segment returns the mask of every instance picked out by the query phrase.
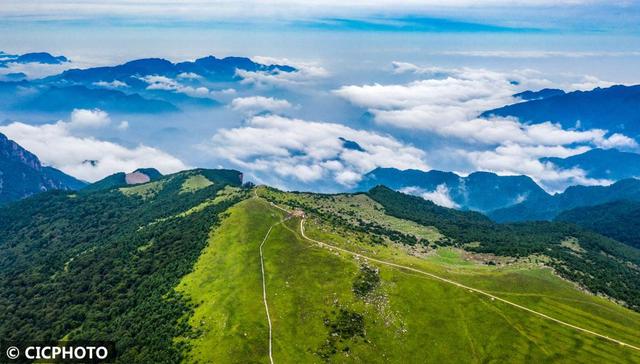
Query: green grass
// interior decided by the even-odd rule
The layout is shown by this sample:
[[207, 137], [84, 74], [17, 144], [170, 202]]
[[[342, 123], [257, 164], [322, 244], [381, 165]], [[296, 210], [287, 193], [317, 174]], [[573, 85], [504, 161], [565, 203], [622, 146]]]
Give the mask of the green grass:
[[262, 300], [258, 247], [270, 225], [281, 219], [281, 214], [263, 202], [255, 199], [248, 199], [229, 209], [229, 215], [211, 235], [207, 246], [196, 263], [193, 272], [183, 278], [176, 290], [190, 299], [196, 306], [194, 313], [189, 320], [190, 325], [199, 333], [199, 338], [190, 340], [183, 338], [177, 340], [186, 340], [192, 345], [192, 349], [188, 354], [189, 361], [205, 363], [256, 362], [263, 361], [267, 352], [267, 343], [265, 339], [267, 327]]
[[[450, 249], [438, 249], [438, 256], [424, 259], [404, 254], [404, 250], [394, 246], [365, 246], [353, 242], [348, 232], [331, 232], [329, 228], [313, 221], [305, 227], [308, 235], [322, 241], [333, 242], [345, 248], [380, 259], [414, 267], [488, 292], [567, 322], [626, 342], [640, 347], [640, 315], [608, 300], [582, 292], [573, 285], [555, 276], [550, 269], [527, 264], [515, 264], [511, 266], [495, 267], [463, 263]], [[534, 338], [533, 342], [545, 348], [549, 358], [569, 362], [599, 362], [640, 361], [640, 353], [578, 332], [566, 327], [557, 325], [526, 312], [457, 288], [452, 291], [447, 287], [452, 299], [460, 292], [468, 296], [474, 296], [490, 310], [483, 315], [493, 312], [491, 319], [495, 319], [495, 313], [499, 312], [510, 325], [518, 330], [511, 339], [501, 339], [504, 344], [526, 338]], [[567, 347], [559, 349], [553, 339], [587, 348], [589, 355], [581, 356], [575, 353], [575, 359], [566, 353], [573, 352]], [[488, 317], [475, 317], [475, 322], [470, 325], [476, 330], [491, 322]], [[421, 291], [423, 287], [413, 285], [399, 292], [399, 297]], [[399, 273], [415, 277], [432, 285], [431, 279], [413, 274]], [[545, 332], [555, 332], [549, 341]], [[399, 306], [413, 307], [418, 301]], [[421, 292], [428, 297], [433, 297], [433, 293]]]
[[289, 204], [293, 202], [314, 207], [323, 212], [332, 214], [353, 222], [357, 219], [374, 222], [390, 229], [403, 232], [431, 242], [438, 240], [442, 235], [433, 227], [424, 226], [411, 221], [401, 219], [391, 216], [385, 214], [382, 206], [364, 194], [346, 194], [326, 195], [307, 193], [287, 193], [268, 188], [259, 187], [257, 193], [267, 199], [276, 201], [283, 204]]
[[[364, 298], [353, 293], [353, 284], [358, 279], [363, 261], [346, 254], [319, 247], [299, 236], [299, 219], [291, 219], [282, 224], [275, 225], [264, 247], [268, 299], [273, 326], [274, 360], [279, 363], [323, 362], [323, 352], [328, 361], [365, 363], [460, 362], [536, 362], [591, 363], [640, 362], [640, 353], [555, 323], [509, 305], [425, 276], [370, 262], [379, 272], [380, 284]], [[283, 213], [260, 199], [250, 198], [229, 209], [229, 215], [212, 234], [192, 273], [184, 277], [176, 289], [197, 305], [188, 321], [194, 330], [193, 337], [176, 339], [191, 344], [186, 362], [217, 362], [268, 363], [268, 329], [262, 298], [259, 246], [268, 228], [282, 218]], [[639, 346], [640, 315], [607, 300], [581, 292], [570, 283], [555, 276], [549, 269], [525, 262], [502, 266], [477, 265], [467, 260], [460, 249], [439, 248], [426, 256], [411, 255], [406, 248], [392, 244], [376, 245], [363, 244], [358, 238], [361, 234], [335, 228], [318, 219], [311, 218], [305, 226], [308, 235], [370, 256], [411, 266], [461, 282], [566, 321]], [[364, 318], [364, 337], [340, 338], [333, 336], [327, 323], [336, 323], [342, 310]]]
[[140, 196], [144, 199], [152, 198], [159, 192], [162, 190], [166, 182], [163, 180], [159, 181], [150, 182], [130, 187], [124, 187], [117, 189], [122, 193], [128, 196]]
[[185, 180], [181, 187], [180, 193], [185, 193], [194, 192], [207, 187], [214, 183], [208, 179], [204, 176], [200, 174], [196, 174], [191, 176]]

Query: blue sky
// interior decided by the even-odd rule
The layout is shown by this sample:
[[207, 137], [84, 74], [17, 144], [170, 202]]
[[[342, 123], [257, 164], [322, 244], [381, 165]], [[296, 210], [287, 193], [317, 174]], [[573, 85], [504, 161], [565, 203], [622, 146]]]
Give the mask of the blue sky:
[[[558, 87], [569, 90], [586, 89], [618, 83], [640, 84], [640, 6], [637, 2], [501, 0], [351, 1], [159, 1], [3, 0], [0, 15], [0, 49], [12, 53], [44, 51], [67, 56], [74, 62], [64, 67], [113, 65], [136, 58], [160, 57], [179, 62], [208, 55], [249, 57], [262, 62], [280, 62], [298, 66], [301, 72], [285, 77], [243, 76], [243, 91], [234, 97], [217, 92], [225, 106], [205, 114], [188, 114], [162, 118], [80, 112], [75, 115], [0, 116], [0, 131], [18, 136], [33, 149], [52, 150], [27, 134], [48, 132], [81, 145], [91, 139], [113, 142], [110, 150], [133, 167], [150, 159], [138, 159], [140, 146], [152, 148], [159, 154], [154, 163], [166, 158], [168, 169], [198, 166], [240, 168], [255, 180], [284, 187], [332, 190], [348, 187], [368, 170], [378, 166], [453, 170], [464, 174], [480, 168], [506, 174], [528, 174], [552, 191], [574, 183], [607, 183], [587, 180], [573, 172], [548, 170], [535, 161], [542, 156], [568, 156], [597, 146], [612, 146], [613, 140], [592, 130], [583, 130], [576, 141], [570, 131], [549, 126], [544, 130], [533, 130], [528, 125], [475, 119], [476, 113], [514, 101], [510, 95], [527, 88]], [[342, 136], [376, 151], [358, 160], [335, 142]], [[69, 163], [68, 171], [93, 180], [110, 170], [88, 171]], [[257, 142], [287, 132], [293, 144]], [[32, 78], [61, 71], [57, 69], [26, 69]], [[471, 130], [499, 136], [481, 139], [458, 131]], [[83, 119], [101, 120], [97, 128], [80, 128], [73, 125], [89, 125]], [[60, 166], [68, 161], [40, 156], [46, 162]], [[307, 130], [332, 142], [303, 133], [288, 133], [291, 129]], [[246, 147], [245, 143], [254, 141], [264, 147]], [[537, 137], [541, 131], [550, 136], [544, 140]], [[508, 83], [514, 79], [520, 80], [518, 87]], [[41, 129], [29, 129], [23, 125], [34, 125]], [[638, 148], [622, 143], [621, 148]], [[444, 116], [431, 120], [432, 114]]]

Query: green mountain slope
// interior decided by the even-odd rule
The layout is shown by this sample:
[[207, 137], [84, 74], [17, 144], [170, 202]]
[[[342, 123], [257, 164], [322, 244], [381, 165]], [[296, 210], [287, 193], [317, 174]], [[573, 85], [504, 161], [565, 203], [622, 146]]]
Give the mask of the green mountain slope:
[[[419, 204], [410, 197], [384, 188], [365, 194], [328, 195], [284, 192], [264, 187], [240, 188], [241, 175], [234, 171], [194, 170], [167, 176], [145, 184], [77, 194], [59, 192], [42, 194], [0, 211], [0, 306], [9, 308], [0, 312], [0, 337], [11, 339], [116, 339], [119, 363], [269, 363], [271, 354], [274, 362], [352, 362], [356, 363], [401, 362], [585, 362], [640, 362], [640, 314], [608, 299], [590, 294], [557, 275], [552, 243], [541, 241], [542, 249], [514, 254], [508, 248], [491, 253], [481, 249], [495, 243], [491, 235], [478, 233], [478, 241], [463, 244], [456, 232], [465, 225], [495, 228], [495, 224], [481, 215]], [[564, 238], [557, 244], [579, 255], [592, 253], [591, 245]], [[415, 206], [402, 208], [413, 213], [407, 220], [392, 205], [403, 206], [407, 200]], [[607, 257], [616, 265], [618, 243], [599, 237], [616, 246]], [[447, 230], [445, 223], [458, 224], [457, 229]]]
[[640, 232], [637, 228], [640, 218], [640, 202], [623, 200], [600, 205], [587, 207], [583, 207], [565, 211], [558, 216], [555, 220], [570, 222], [612, 238], [636, 248], [640, 248]]
[[541, 254], [550, 258], [548, 265], [552, 267], [562, 276], [589, 288], [593, 292], [600, 293], [624, 302], [636, 310], [640, 308], [640, 250], [634, 249], [616, 241], [569, 224], [546, 222], [534, 222], [507, 224], [497, 224], [487, 220], [478, 219], [478, 214], [451, 210], [447, 216], [443, 210], [448, 210], [418, 197], [405, 195], [381, 186], [371, 190], [368, 195], [381, 204], [390, 215], [415, 221], [424, 225], [432, 225], [450, 239], [453, 244], [464, 247], [471, 251], [519, 257]]
[[[300, 232], [300, 218], [282, 220], [287, 214], [255, 196], [235, 206], [212, 237], [192, 273], [183, 278], [177, 290], [197, 303], [189, 322], [196, 336], [178, 339], [191, 345], [186, 356], [186, 362], [268, 362], [269, 353], [268, 326], [262, 294], [259, 250], [265, 234], [264, 251], [267, 300], [272, 324], [273, 346], [272, 354], [275, 362], [540, 362], [547, 361], [586, 362], [640, 360], [639, 353], [554, 323], [523, 310], [447, 283], [324, 247], [305, 239]], [[350, 203], [321, 202], [317, 195], [295, 195], [271, 191], [260, 191], [260, 195], [272, 200], [305, 206], [323, 206], [322, 210], [306, 221], [306, 234], [361, 254], [413, 267], [492, 292], [501, 297], [577, 324], [636, 342], [640, 341], [634, 332], [640, 325], [640, 315], [627, 311], [608, 301], [579, 292], [570, 284], [556, 277], [548, 270], [525, 263], [503, 267], [472, 264], [462, 259], [458, 250], [445, 248], [423, 257], [408, 254], [406, 247], [374, 243], [362, 234], [322, 218], [329, 209], [341, 208], [348, 212]]]
[[[115, 190], [76, 194], [65, 192], [46, 193], [19, 202], [0, 210], [0, 317], [0, 336], [7, 340], [107, 339], [116, 341], [120, 363], [177, 362], [181, 353], [173, 344], [173, 338], [185, 330], [177, 320], [190, 309], [186, 301], [173, 291], [180, 278], [189, 272], [205, 244], [208, 233], [218, 221], [220, 214], [243, 196], [229, 187], [229, 177], [234, 174], [239, 186], [240, 172], [196, 170], [168, 176], [154, 182]], [[182, 187], [193, 175], [202, 175], [214, 183], [194, 192], [182, 193]]]

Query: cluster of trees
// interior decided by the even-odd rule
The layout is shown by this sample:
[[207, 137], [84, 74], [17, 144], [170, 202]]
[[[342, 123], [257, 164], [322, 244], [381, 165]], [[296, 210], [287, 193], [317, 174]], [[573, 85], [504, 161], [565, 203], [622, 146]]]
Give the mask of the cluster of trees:
[[[559, 274], [586, 287], [593, 292], [604, 294], [624, 302], [633, 309], [640, 311], [640, 251], [607, 237], [581, 228], [572, 224], [556, 222], [532, 222], [508, 224], [497, 224], [479, 213], [453, 210], [438, 206], [419, 197], [406, 195], [381, 186], [369, 190], [368, 195], [383, 206], [387, 214], [419, 223], [428, 226], [434, 226], [455, 244], [477, 252], [516, 257], [522, 257], [534, 254], [543, 254], [552, 258], [550, 263]], [[582, 251], [577, 252], [561, 244], [569, 238], [576, 238]]]
[[326, 362], [331, 362], [332, 357], [339, 352], [350, 352], [349, 343], [360, 339], [366, 341], [365, 320], [364, 315], [346, 308], [341, 308], [336, 312], [332, 312], [332, 317], [325, 318], [324, 322], [325, 326], [329, 331], [327, 339], [323, 345], [316, 351], [317, 355]]
[[634, 201], [621, 200], [600, 205], [578, 208], [566, 211], [560, 214], [556, 219], [558, 221], [572, 222], [580, 226], [617, 240], [633, 247], [640, 248], [640, 231], [637, 226], [637, 222], [640, 221], [640, 202]]
[[53, 340], [68, 339], [115, 340], [119, 363], [173, 363], [181, 361], [182, 348], [173, 342], [174, 337], [189, 334], [190, 329], [184, 318], [192, 309], [191, 304], [173, 290], [180, 278], [189, 272], [206, 244], [209, 232], [218, 221], [221, 213], [241, 198], [230, 199], [183, 217], [171, 217], [213, 196], [230, 181], [224, 173], [220, 179], [215, 171], [205, 171], [213, 185], [192, 193], [178, 193], [189, 173], [165, 177], [162, 189], [152, 198], [133, 195], [127, 196], [116, 190], [76, 194], [61, 192], [44, 193], [0, 210], [0, 337], [7, 340]]

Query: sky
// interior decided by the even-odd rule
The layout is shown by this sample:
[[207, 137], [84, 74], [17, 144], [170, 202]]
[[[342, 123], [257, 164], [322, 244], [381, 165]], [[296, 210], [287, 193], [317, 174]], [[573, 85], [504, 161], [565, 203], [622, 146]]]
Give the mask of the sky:
[[[118, 115], [102, 110], [78, 110], [66, 115], [17, 115], [0, 112], [0, 130], [37, 154], [44, 162], [91, 182], [115, 171], [154, 166], [165, 172], [194, 167], [224, 167], [241, 169], [252, 180], [284, 188], [334, 191], [352, 188], [371, 168], [382, 167], [449, 170], [464, 174], [477, 170], [529, 175], [552, 193], [573, 184], [605, 184], [611, 182], [586, 178], [583, 171], [554, 169], [537, 161], [541, 157], [574, 155], [596, 147], [638, 150], [634, 139], [602, 130], [563, 129], [552, 121], [534, 126], [513, 119], [478, 119], [482, 111], [516, 102], [512, 95], [523, 90], [556, 87], [569, 91], [640, 82], [640, 4], [636, 1], [559, 0], [421, 1], [293, 1], [122, 0], [100, 1], [59, 0], [3, 0], [0, 12], [0, 50], [14, 54], [38, 51], [67, 56], [73, 62], [60, 66], [13, 65], [10, 71], [24, 71], [31, 79], [54, 74], [66, 68], [114, 65], [137, 58], [160, 57], [176, 62], [210, 55], [251, 57], [255, 62], [289, 64], [299, 69], [293, 74], [239, 73], [242, 91], [206, 90], [206, 94], [224, 105], [214, 110], [161, 117]], [[186, 81], [147, 78], [150, 87], [169, 88], [174, 92], [195, 93], [184, 86]], [[356, 142], [366, 152], [346, 148], [342, 139]], [[88, 159], [100, 159], [100, 168], [91, 168], [81, 163]]]

